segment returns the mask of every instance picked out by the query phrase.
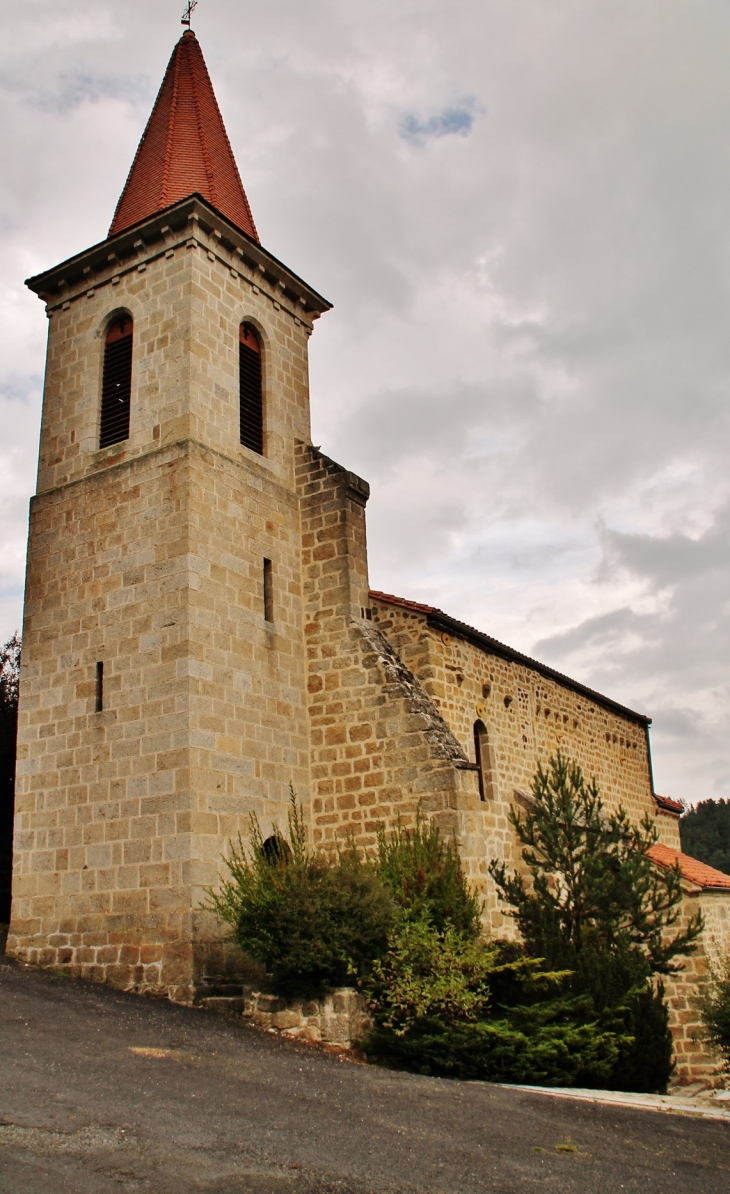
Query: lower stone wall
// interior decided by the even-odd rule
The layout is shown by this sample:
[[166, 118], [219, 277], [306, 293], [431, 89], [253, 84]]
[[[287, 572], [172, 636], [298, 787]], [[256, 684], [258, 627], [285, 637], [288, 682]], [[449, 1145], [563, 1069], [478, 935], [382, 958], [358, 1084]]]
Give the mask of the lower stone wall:
[[320, 999], [296, 999], [288, 1001], [274, 995], [255, 992], [245, 1001], [243, 1018], [257, 1027], [279, 1032], [287, 1037], [313, 1042], [322, 1042], [348, 1049], [368, 1032], [372, 1024], [363, 996], [353, 988], [342, 988]]
[[705, 923], [705, 929], [699, 941], [697, 950], [683, 961], [682, 971], [665, 979], [665, 984], [675, 1048], [675, 1069], [672, 1080], [674, 1085], [684, 1085], [700, 1081], [712, 1086], [722, 1085], [723, 1079], [720, 1073], [721, 1059], [702, 1039], [702, 1028], [695, 1000], [707, 978], [708, 963], [716, 965], [730, 949], [730, 891], [711, 890], [686, 892], [683, 901], [681, 927], [685, 926], [691, 916], [701, 910]]

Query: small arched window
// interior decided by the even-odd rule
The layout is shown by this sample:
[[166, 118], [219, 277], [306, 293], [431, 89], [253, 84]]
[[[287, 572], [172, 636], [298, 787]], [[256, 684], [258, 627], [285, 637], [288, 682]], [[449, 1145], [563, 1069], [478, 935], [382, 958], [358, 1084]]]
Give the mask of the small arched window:
[[486, 725], [478, 719], [474, 724], [473, 730], [474, 734], [475, 756], [478, 772], [480, 799], [484, 801], [493, 800], [495, 793], [495, 783], [493, 754]]
[[292, 851], [289, 845], [280, 833], [275, 833], [264, 840], [261, 847], [262, 853], [268, 864], [273, 867], [284, 867], [288, 865], [292, 859]]
[[99, 448], [129, 439], [130, 421], [133, 322], [130, 316], [125, 315], [115, 320], [110, 326], [106, 334], [103, 369]]
[[256, 333], [250, 325], [242, 323], [239, 329], [239, 382], [240, 404], [240, 443], [259, 454], [263, 454], [263, 403], [262, 380], [262, 356], [260, 342]]

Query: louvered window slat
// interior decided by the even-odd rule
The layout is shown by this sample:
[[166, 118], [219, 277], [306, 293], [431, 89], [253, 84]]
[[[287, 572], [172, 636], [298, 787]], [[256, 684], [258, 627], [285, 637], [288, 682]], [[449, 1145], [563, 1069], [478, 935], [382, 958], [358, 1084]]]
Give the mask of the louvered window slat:
[[263, 413], [261, 355], [240, 342], [240, 443], [259, 454], [263, 454]]
[[100, 448], [126, 440], [129, 436], [131, 392], [132, 348], [133, 336], [129, 334], [106, 343], [105, 347], [102, 389], [100, 432]]

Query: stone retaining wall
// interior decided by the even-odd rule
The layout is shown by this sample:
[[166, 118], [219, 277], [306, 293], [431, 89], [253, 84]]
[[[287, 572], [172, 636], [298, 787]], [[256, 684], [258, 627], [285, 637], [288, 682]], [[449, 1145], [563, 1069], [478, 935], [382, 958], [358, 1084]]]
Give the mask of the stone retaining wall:
[[243, 1017], [258, 1027], [269, 1029], [293, 1038], [309, 1041], [320, 1041], [349, 1049], [355, 1041], [362, 1038], [372, 1025], [363, 996], [352, 988], [342, 988], [321, 999], [296, 999], [289, 1001], [274, 995], [255, 992], [245, 1001]]

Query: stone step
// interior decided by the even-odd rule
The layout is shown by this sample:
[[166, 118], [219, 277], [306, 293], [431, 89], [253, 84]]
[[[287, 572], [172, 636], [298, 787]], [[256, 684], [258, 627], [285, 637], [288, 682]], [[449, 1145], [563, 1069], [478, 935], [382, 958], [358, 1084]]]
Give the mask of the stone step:
[[212, 997], [240, 997], [247, 994], [250, 988], [241, 982], [211, 981], [205, 981], [197, 985], [196, 990], [196, 1002], [200, 1002], [201, 999]]
[[245, 1000], [243, 995], [233, 996], [224, 996], [217, 995], [213, 996], [206, 996], [197, 1000], [197, 1005], [220, 1014], [236, 1015], [240, 1016], [244, 1010]]

